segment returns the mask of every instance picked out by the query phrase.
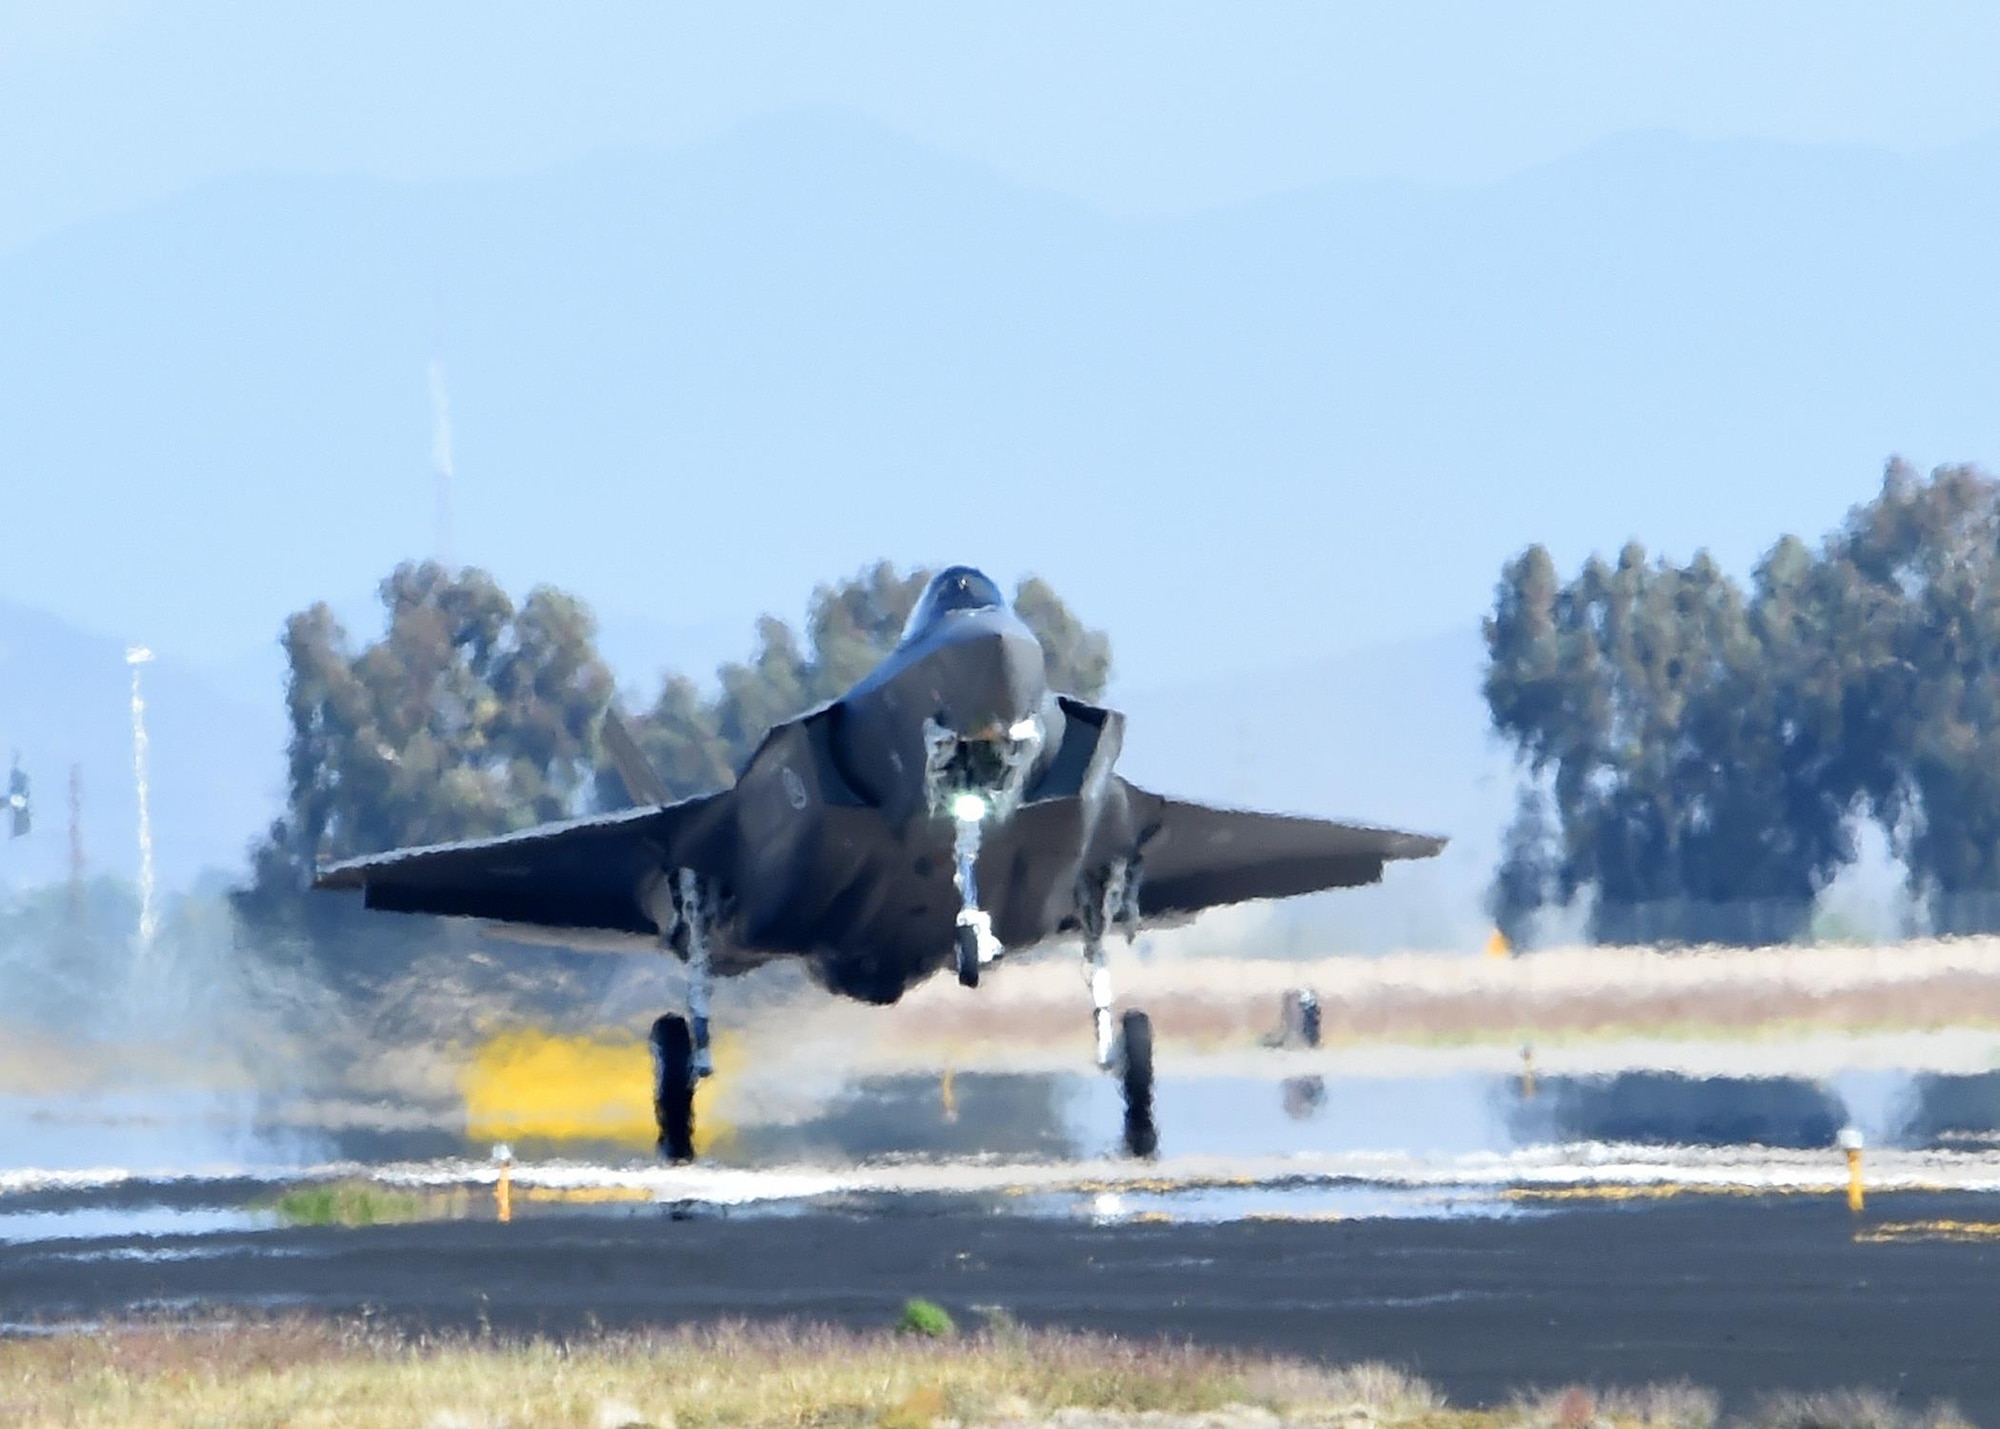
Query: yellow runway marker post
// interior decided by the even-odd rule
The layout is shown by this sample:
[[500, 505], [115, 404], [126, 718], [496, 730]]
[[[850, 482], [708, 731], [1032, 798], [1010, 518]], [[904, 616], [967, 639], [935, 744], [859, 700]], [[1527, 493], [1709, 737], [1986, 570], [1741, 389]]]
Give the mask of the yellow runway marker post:
[[1849, 1126], [1839, 1134], [1839, 1143], [1845, 1154], [1848, 1172], [1847, 1200], [1850, 1211], [1858, 1214], [1863, 1211], [1865, 1200], [1863, 1176], [1863, 1153], [1864, 1143], [1862, 1132]]
[[511, 1148], [502, 1142], [494, 1146], [493, 1155], [498, 1167], [495, 1189], [497, 1220], [503, 1224], [511, 1221], [511, 1169], [513, 1158]]
[[953, 1069], [948, 1066], [942, 1071], [941, 1082], [941, 1100], [944, 1119], [949, 1123], [957, 1123], [958, 1111], [955, 1095]]

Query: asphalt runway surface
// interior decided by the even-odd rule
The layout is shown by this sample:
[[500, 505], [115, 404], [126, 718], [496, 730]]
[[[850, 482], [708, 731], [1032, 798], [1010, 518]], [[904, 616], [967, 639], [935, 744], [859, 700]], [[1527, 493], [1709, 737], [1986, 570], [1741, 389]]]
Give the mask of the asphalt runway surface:
[[[2000, 1425], [2000, 1362], [1991, 1353], [2000, 1270], [2000, 1074], [1930, 1075], [1860, 1069], [1828, 1077], [1736, 1079], [1647, 1073], [1535, 1079], [1456, 1070], [1419, 1078], [1163, 1076], [1163, 1156], [1143, 1164], [1117, 1156], [1117, 1090], [1100, 1078], [965, 1073], [946, 1104], [936, 1076], [863, 1080], [800, 1121], [740, 1125], [725, 1150], [697, 1168], [666, 1168], [632, 1148], [515, 1141], [510, 1222], [497, 1223], [496, 1164], [462, 1108], [285, 1107], [165, 1086], [92, 1096], [0, 1098], [0, 1335], [87, 1331], [127, 1316], [301, 1312], [378, 1318], [407, 1327], [548, 1334], [748, 1317], [888, 1327], [911, 1295], [938, 1299], [968, 1324], [999, 1310], [1022, 1322], [1304, 1355], [1336, 1363], [1384, 1359], [1426, 1376], [1458, 1403], [1494, 1404], [1531, 1388], [1692, 1380], [1746, 1409], [1764, 1392], [1876, 1387], [1916, 1406], [1949, 1398], [1977, 1422]], [[316, 1187], [359, 1185], [421, 1220], [363, 1227], [304, 1226], [286, 1198]], [[1848, 1125], [1867, 1131], [1867, 1210], [1849, 1212], [1838, 1133]]]
[[1914, 1405], [1949, 1398], [1978, 1423], [2000, 1423], [2000, 1359], [1992, 1353], [2000, 1253], [1990, 1196], [1906, 1192], [1873, 1198], [1861, 1217], [1829, 1195], [1686, 1195], [1641, 1201], [1568, 1203], [1495, 1216], [1145, 1223], [1015, 1215], [964, 1197], [873, 1197], [836, 1209], [695, 1213], [657, 1205], [549, 1209], [502, 1224], [487, 1218], [354, 1229], [257, 1229], [146, 1237], [114, 1235], [0, 1244], [0, 1317], [12, 1334], [78, 1326], [129, 1314], [258, 1310], [373, 1316], [406, 1326], [552, 1334], [741, 1317], [886, 1327], [910, 1295], [933, 1297], [971, 1324], [996, 1308], [1025, 1323], [1283, 1352], [1338, 1362], [1385, 1359], [1425, 1375], [1457, 1402], [1493, 1404], [1528, 1386], [1635, 1384], [1687, 1378], [1743, 1407], [1766, 1391], [1874, 1386]]

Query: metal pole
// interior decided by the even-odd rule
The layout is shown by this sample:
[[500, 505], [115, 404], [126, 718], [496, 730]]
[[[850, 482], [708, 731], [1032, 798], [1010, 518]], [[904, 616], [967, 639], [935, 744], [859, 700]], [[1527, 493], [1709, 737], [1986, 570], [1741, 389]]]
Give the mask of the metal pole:
[[138, 929], [138, 951], [142, 960], [148, 956], [157, 930], [152, 836], [149, 805], [148, 738], [144, 720], [145, 707], [141, 688], [140, 667], [155, 658], [148, 648], [136, 645], [128, 648], [126, 658], [131, 670], [131, 716], [133, 732], [133, 759], [138, 811], [139, 873], [140, 911]]

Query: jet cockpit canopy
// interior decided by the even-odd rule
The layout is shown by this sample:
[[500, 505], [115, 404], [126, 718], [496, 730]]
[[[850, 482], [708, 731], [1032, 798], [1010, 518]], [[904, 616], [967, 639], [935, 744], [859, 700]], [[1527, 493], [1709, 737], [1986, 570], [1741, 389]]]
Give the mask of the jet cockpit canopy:
[[916, 604], [904, 629], [902, 640], [906, 642], [949, 614], [969, 610], [1004, 608], [1006, 601], [998, 585], [982, 572], [970, 566], [957, 565], [946, 568], [933, 577]]

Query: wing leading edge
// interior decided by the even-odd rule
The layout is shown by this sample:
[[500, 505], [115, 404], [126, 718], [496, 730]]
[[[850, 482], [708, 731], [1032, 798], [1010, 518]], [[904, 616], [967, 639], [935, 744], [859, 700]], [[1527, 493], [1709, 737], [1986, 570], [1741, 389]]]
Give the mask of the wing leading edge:
[[675, 804], [642, 808], [541, 826], [498, 837], [407, 849], [342, 861], [317, 872], [315, 889], [360, 890], [369, 909], [471, 918], [552, 928], [652, 934], [656, 928], [640, 900], [649, 878], [666, 867], [714, 867], [724, 838], [732, 790]]
[[1218, 808], [1157, 796], [1127, 783], [1128, 797], [1140, 828], [1143, 874], [1138, 891], [1142, 918], [1168, 918], [1226, 904], [1287, 897], [1328, 889], [1379, 882], [1387, 861], [1433, 857], [1446, 846], [1443, 838], [1307, 818]]

